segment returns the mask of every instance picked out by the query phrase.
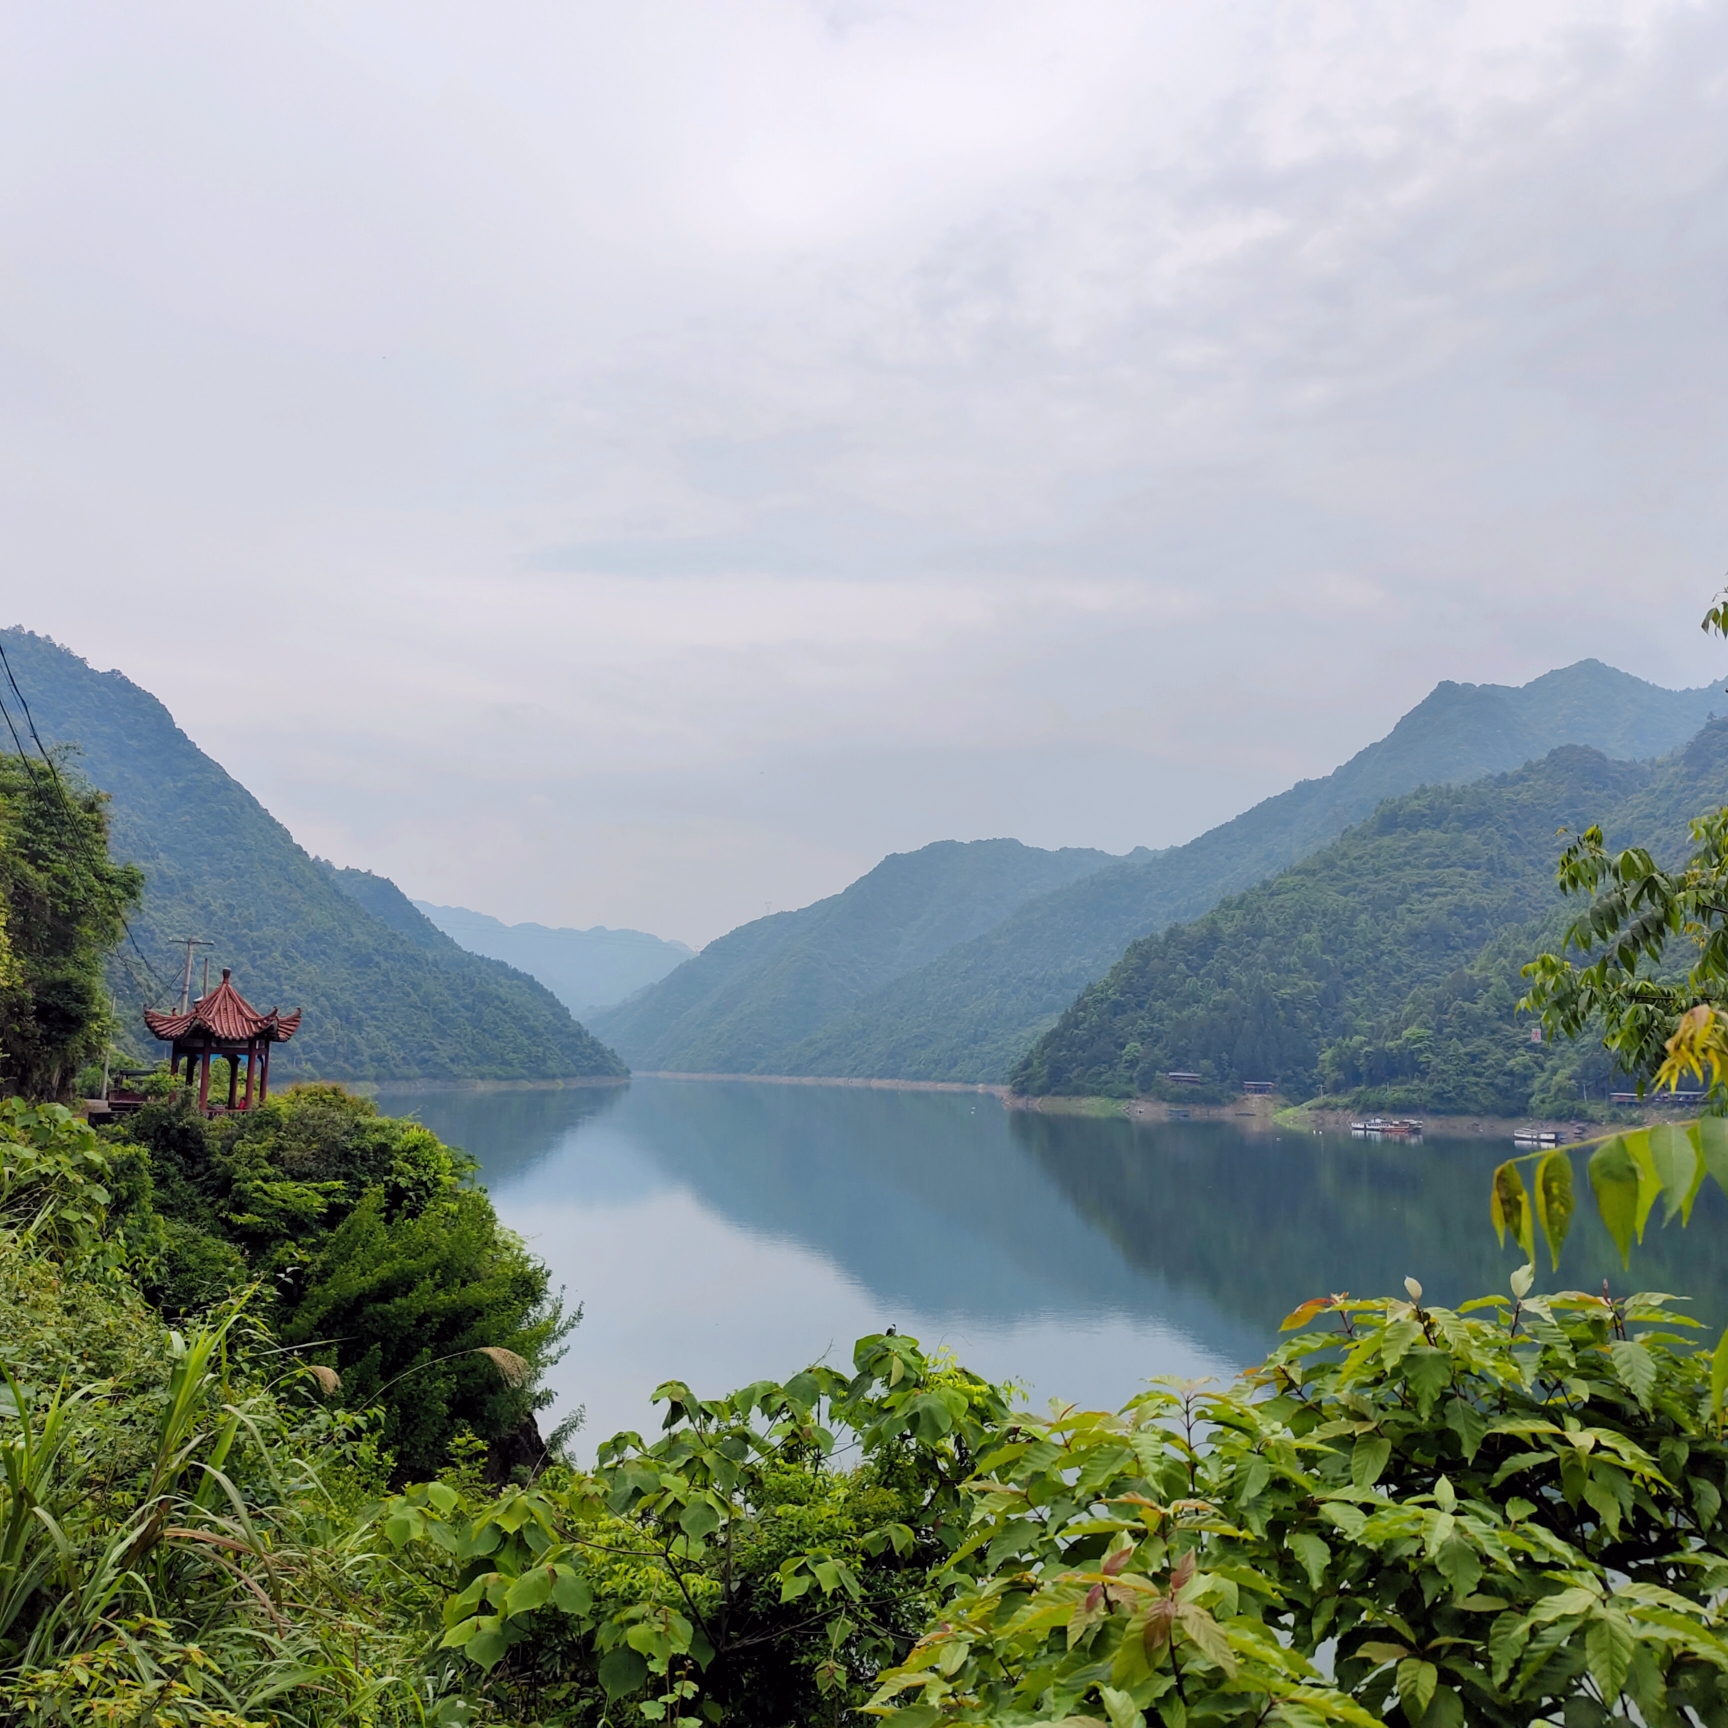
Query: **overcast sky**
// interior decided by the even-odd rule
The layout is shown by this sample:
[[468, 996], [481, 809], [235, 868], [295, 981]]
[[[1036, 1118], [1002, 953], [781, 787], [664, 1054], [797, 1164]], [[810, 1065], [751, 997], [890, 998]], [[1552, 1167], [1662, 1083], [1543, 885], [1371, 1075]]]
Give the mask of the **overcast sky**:
[[1697, 684], [1725, 670], [1695, 624], [1728, 564], [1728, 4], [1165, 0], [471, 4], [44, 5], [0, 3], [0, 612], [142, 682], [313, 851], [391, 874], [410, 894], [544, 923], [630, 925], [701, 943], [741, 920], [835, 891], [890, 850], [988, 834], [1119, 849], [1179, 841], [1379, 737], [1440, 678], [1517, 682], [1591, 653], [1659, 682]]

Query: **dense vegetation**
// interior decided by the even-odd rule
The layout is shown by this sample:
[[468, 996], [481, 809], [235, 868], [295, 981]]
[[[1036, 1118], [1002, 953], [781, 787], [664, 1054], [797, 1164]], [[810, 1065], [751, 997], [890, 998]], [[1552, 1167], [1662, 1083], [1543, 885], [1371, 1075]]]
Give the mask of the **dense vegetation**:
[[[1578, 1108], [1592, 1084], [1599, 1100], [1613, 1070], [1605, 1055], [1528, 1042], [1531, 1020], [1518, 1021], [1522, 963], [1554, 923], [1554, 832], [1602, 818], [1611, 831], [1677, 860], [1686, 850], [1687, 818], [1701, 800], [1728, 794], [1728, 722], [1713, 722], [1682, 752], [1653, 764], [1613, 763], [1593, 751], [1570, 747], [1513, 774], [1467, 786], [1430, 788], [1390, 802], [1324, 851], [1197, 920], [1135, 944], [1108, 975], [1086, 991], [1014, 1072], [1014, 1086], [1028, 1093], [1221, 1096], [1248, 1080], [1272, 1080], [1293, 1097], [1354, 1090], [1360, 1099], [1419, 1107], [1504, 1112]], [[1175, 1088], [1164, 1078], [1172, 1070], [1200, 1073], [1202, 1088]]]
[[191, 1106], [184, 1087], [122, 1122], [113, 1135], [120, 1181], [113, 1221], [133, 1246], [139, 1286], [168, 1317], [197, 1314], [252, 1290], [247, 1310], [308, 1362], [336, 1372], [348, 1407], [379, 1411], [375, 1436], [405, 1470], [424, 1474], [445, 1460], [452, 1437], [464, 1427], [492, 1446], [498, 1458], [538, 1454], [534, 1384], [573, 1322], [549, 1294], [545, 1270], [498, 1221], [469, 1164], [417, 1123], [381, 1117], [369, 1102], [325, 1084], [294, 1087], [253, 1112], [207, 1120]]
[[103, 1147], [63, 1110], [0, 1108], [0, 1298], [9, 1317], [0, 1418], [0, 1722], [247, 1724], [667, 1722], [785, 1728], [877, 1714], [905, 1728], [947, 1723], [1374, 1724], [1399, 1713], [1412, 1728], [1638, 1716], [1653, 1728], [1728, 1721], [1728, 1649], [1718, 1607], [1728, 1576], [1722, 1509], [1728, 1474], [1708, 1353], [1691, 1351], [1665, 1298], [1535, 1297], [1527, 1266], [1504, 1295], [1451, 1311], [1424, 1299], [1314, 1299], [1290, 1318], [1297, 1334], [1234, 1388], [1153, 1387], [1119, 1413], [1018, 1411], [1004, 1390], [892, 1333], [859, 1341], [850, 1371], [821, 1366], [714, 1399], [668, 1384], [663, 1434], [606, 1441], [591, 1472], [554, 1459], [540, 1476], [488, 1488], [460, 1435], [436, 1476], [392, 1497], [379, 1420], [277, 1343], [243, 1294], [169, 1331], [138, 1282], [149, 1256], [143, 1200], [117, 1201], [135, 1150]]
[[[1133, 940], [1201, 915], [1224, 896], [1244, 890], [1327, 844], [1385, 800], [1430, 783], [1459, 783], [1510, 770], [1565, 744], [1587, 744], [1618, 760], [1655, 757], [1682, 745], [1725, 703], [1718, 689], [1670, 692], [1588, 660], [1517, 688], [1442, 684], [1379, 741], [1324, 778], [1301, 783], [1179, 848], [1134, 854], [1025, 901], [983, 932], [889, 975], [852, 1000], [795, 1000], [791, 993], [760, 1010], [780, 1038], [782, 1018], [804, 1016], [797, 1038], [761, 1064], [710, 1058], [701, 1031], [722, 1009], [680, 1001], [679, 1061], [649, 1060], [611, 1018], [605, 1032], [638, 1067], [727, 1068], [795, 1074], [1000, 1082], [1084, 988], [1107, 972]], [[648, 1000], [668, 1007], [674, 999], [664, 984]]]
[[622, 1065], [535, 980], [459, 948], [403, 901], [423, 930], [412, 936], [376, 917], [303, 851], [257, 801], [186, 737], [159, 702], [117, 673], [98, 674], [73, 654], [25, 631], [5, 631], [5, 647], [45, 743], [69, 746], [79, 774], [106, 790], [115, 856], [142, 870], [146, 891], [132, 924], [138, 942], [113, 951], [108, 976], [133, 1053], [154, 1053], [138, 1021], [142, 1006], [178, 994], [182, 954], [173, 940], [191, 933], [210, 939], [215, 962], [233, 967], [236, 985], [262, 1009], [274, 1004], [305, 1009], [305, 1028], [273, 1058], [273, 1078], [307, 1074], [361, 1078], [527, 1078], [621, 1076]]
[[1079, 849], [1044, 852], [1010, 840], [936, 843], [913, 853], [893, 855], [838, 895], [797, 911], [775, 914], [736, 929], [630, 1000], [594, 1017], [594, 1026], [637, 1069], [730, 1073], [802, 1073], [791, 1054], [812, 1028], [830, 1022], [883, 983], [999, 922], [1022, 902], [1115, 862], [1107, 854]]
[[99, 1058], [113, 1025], [104, 975], [104, 960], [123, 938], [127, 914], [134, 912], [143, 887], [139, 871], [112, 863], [107, 849], [107, 803], [53, 763], [0, 753], [0, 1088], [40, 1098], [66, 1097], [82, 1064]]

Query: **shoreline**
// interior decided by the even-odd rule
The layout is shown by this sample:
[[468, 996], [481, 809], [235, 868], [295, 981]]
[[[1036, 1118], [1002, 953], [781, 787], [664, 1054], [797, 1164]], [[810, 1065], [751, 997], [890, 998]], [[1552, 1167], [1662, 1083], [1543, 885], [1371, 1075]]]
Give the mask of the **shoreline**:
[[766, 1075], [751, 1073], [700, 1073], [673, 1071], [642, 1071], [636, 1078], [679, 1081], [744, 1082], [773, 1085], [842, 1087], [910, 1091], [945, 1092], [992, 1095], [1007, 1100], [1010, 1095], [1006, 1086], [980, 1083], [919, 1081], [915, 1080], [843, 1077]]
[[[996, 1097], [1007, 1110], [1149, 1124], [1183, 1121], [1231, 1122], [1244, 1132], [1346, 1132], [1368, 1112], [1321, 1105], [1294, 1104], [1280, 1095], [1251, 1095], [1221, 1103], [1180, 1103], [1164, 1099], [1093, 1096], [1026, 1096], [995, 1083], [854, 1077], [644, 1070], [627, 1075], [525, 1080], [343, 1079], [338, 1082], [360, 1093], [481, 1093], [624, 1087], [636, 1079], [984, 1095]], [[1618, 1122], [1425, 1111], [1413, 1112], [1433, 1138], [1511, 1138], [1515, 1132], [1532, 1129], [1557, 1133], [1563, 1146], [1605, 1137], [1632, 1126], [1644, 1126], [1675, 1119], [1670, 1111], [1627, 1109]]]
[[625, 1086], [629, 1084], [631, 1075], [619, 1076], [582, 1076], [547, 1079], [513, 1080], [481, 1079], [440, 1080], [436, 1079], [354, 1079], [323, 1075], [319, 1080], [339, 1084], [357, 1093], [370, 1094], [383, 1090], [439, 1093], [458, 1092], [547, 1091]]

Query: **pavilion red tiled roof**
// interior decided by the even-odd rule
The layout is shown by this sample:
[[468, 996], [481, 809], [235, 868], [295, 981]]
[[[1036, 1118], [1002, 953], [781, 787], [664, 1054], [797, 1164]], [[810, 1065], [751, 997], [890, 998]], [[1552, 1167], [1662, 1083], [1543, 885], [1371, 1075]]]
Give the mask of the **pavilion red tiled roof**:
[[146, 1009], [143, 1019], [155, 1038], [171, 1042], [206, 1036], [217, 1042], [247, 1042], [259, 1038], [272, 1042], [287, 1042], [300, 1025], [302, 1014], [299, 1010], [284, 1016], [274, 1009], [263, 1015], [254, 1010], [231, 984], [230, 970], [224, 967], [219, 987], [193, 1002], [188, 1012], [170, 1014]]

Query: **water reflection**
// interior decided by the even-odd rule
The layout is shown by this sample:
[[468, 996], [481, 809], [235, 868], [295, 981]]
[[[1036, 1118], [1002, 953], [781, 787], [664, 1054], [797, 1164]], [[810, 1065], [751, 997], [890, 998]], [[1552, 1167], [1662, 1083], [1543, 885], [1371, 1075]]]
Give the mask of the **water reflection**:
[[[385, 1109], [416, 1112], [443, 1137], [473, 1152], [504, 1219], [530, 1239], [586, 1314], [556, 1381], [564, 1404], [586, 1403], [591, 1439], [650, 1420], [647, 1391], [672, 1375], [707, 1391], [793, 1370], [826, 1351], [844, 1361], [853, 1336], [891, 1324], [947, 1345], [983, 1372], [1028, 1382], [1030, 1394], [1117, 1404], [1153, 1374], [1229, 1374], [1267, 1348], [1281, 1316], [1304, 1297], [1332, 1290], [1391, 1292], [1411, 1273], [1441, 1302], [1500, 1287], [1516, 1255], [1497, 1249], [1486, 1215], [1487, 1171], [1511, 1148], [1467, 1139], [1369, 1145], [1341, 1136], [1249, 1133], [1231, 1122], [1144, 1124], [1007, 1111], [988, 1095], [639, 1080], [626, 1089], [381, 1096]], [[1728, 1280], [1713, 1249], [1728, 1223], [1728, 1202], [1710, 1190], [1686, 1233], [1655, 1231], [1634, 1262], [1640, 1284], [1692, 1293], [1702, 1317], [1728, 1316]], [[1586, 1200], [1558, 1283], [1626, 1288], [1616, 1257]]]

